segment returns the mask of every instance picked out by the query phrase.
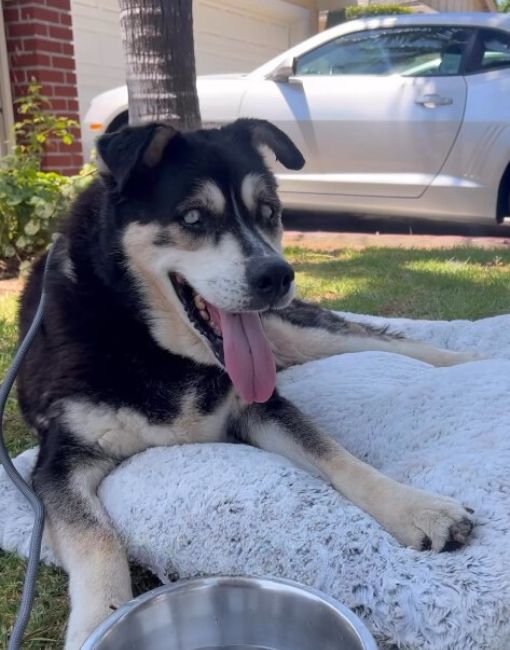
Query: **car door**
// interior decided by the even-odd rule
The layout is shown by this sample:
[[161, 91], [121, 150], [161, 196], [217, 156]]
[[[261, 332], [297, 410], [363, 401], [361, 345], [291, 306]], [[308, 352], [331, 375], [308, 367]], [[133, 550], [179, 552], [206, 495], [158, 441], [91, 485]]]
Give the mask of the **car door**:
[[462, 71], [465, 50], [472, 30], [458, 27], [421, 25], [369, 29], [345, 34], [297, 57], [294, 63], [294, 73], [287, 81], [279, 82], [264, 78], [250, 85], [245, 93], [240, 110], [242, 115], [267, 118], [287, 132], [302, 150], [307, 162], [300, 174], [292, 174], [281, 168], [277, 169], [281, 190], [386, 197], [419, 197], [440, 170], [450, 151], [461, 126], [466, 102], [466, 84]]

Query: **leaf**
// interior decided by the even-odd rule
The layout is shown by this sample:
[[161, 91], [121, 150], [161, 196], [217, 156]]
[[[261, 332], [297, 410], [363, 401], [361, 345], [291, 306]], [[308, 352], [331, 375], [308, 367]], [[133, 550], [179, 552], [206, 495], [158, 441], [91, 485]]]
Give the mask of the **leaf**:
[[40, 229], [40, 225], [35, 221], [31, 219], [31, 220], [26, 223], [24, 229], [25, 234], [29, 236], [32, 236], [36, 234]]
[[28, 242], [24, 236], [22, 235], [20, 235], [17, 239], [15, 243], [18, 248], [23, 249], [25, 248]]

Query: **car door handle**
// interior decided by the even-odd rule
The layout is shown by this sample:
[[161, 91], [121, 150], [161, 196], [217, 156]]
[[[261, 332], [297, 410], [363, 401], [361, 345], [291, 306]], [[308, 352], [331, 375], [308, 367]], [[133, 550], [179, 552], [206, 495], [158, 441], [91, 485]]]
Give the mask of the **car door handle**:
[[440, 106], [445, 106], [453, 104], [453, 99], [449, 97], [442, 96], [438, 94], [428, 94], [416, 99], [415, 103], [423, 106], [427, 108], [434, 108]]

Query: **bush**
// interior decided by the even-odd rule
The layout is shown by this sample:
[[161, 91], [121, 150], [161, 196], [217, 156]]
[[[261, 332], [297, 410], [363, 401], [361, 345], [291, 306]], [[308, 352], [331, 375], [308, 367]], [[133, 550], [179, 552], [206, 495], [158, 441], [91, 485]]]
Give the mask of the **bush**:
[[9, 266], [15, 267], [25, 260], [29, 260], [46, 248], [50, 241], [54, 227], [59, 218], [63, 214], [78, 191], [88, 183], [90, 174], [89, 170], [74, 177], [67, 177], [55, 172], [43, 172], [31, 166], [15, 168], [0, 168], [0, 258], [6, 260]]
[[74, 120], [54, 115], [45, 109], [46, 101], [41, 95], [39, 86], [32, 82], [26, 96], [18, 101], [18, 112], [22, 117], [14, 126], [16, 142], [12, 153], [4, 158], [0, 167], [0, 257], [10, 268], [17, 268], [24, 261], [32, 258], [47, 247], [56, 223], [77, 193], [88, 183], [94, 170], [90, 164], [77, 176], [67, 177], [55, 172], [41, 171], [41, 162], [48, 140], [71, 144], [74, 140], [72, 130], [78, 126]]
[[410, 14], [413, 12], [407, 7], [396, 4], [374, 4], [366, 6], [348, 6], [345, 10], [345, 15], [347, 20], [352, 20], [364, 17], [387, 15], [393, 15]]

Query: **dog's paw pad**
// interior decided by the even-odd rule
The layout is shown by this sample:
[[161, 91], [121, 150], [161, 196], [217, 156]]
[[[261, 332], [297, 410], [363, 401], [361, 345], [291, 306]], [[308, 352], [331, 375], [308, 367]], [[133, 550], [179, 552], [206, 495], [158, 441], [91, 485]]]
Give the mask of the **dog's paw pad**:
[[466, 517], [450, 526], [449, 535], [441, 551], [442, 552], [448, 552], [457, 550], [464, 545], [465, 545], [473, 529], [473, 522]]

